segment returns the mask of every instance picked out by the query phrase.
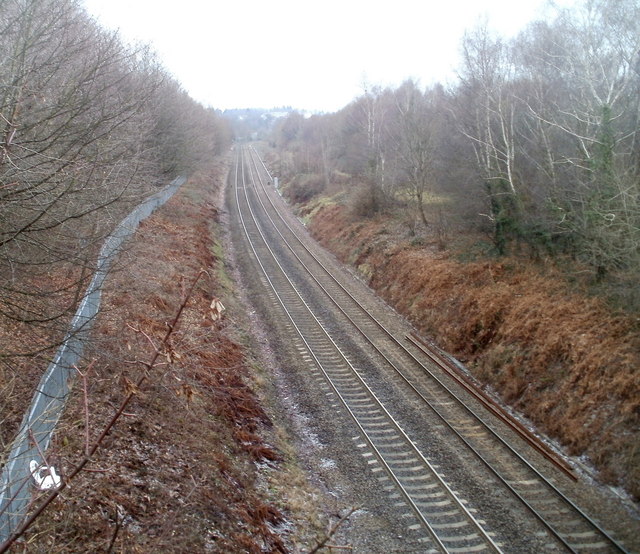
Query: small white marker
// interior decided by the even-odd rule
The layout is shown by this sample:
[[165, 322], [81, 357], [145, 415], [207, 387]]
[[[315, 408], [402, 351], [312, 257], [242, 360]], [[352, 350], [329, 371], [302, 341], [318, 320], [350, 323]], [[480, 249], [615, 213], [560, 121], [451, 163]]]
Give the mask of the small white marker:
[[32, 460], [29, 465], [30, 471], [37, 487], [41, 490], [57, 489], [61, 484], [61, 477], [56, 472], [54, 467], [43, 464], [39, 465], [37, 461]]

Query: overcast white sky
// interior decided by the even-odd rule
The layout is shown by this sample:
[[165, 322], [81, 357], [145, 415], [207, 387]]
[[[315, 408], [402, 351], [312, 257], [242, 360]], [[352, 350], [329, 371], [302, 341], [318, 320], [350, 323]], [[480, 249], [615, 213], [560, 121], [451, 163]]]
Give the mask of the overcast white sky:
[[363, 92], [363, 83], [395, 86], [411, 76], [424, 85], [453, 79], [462, 34], [486, 15], [491, 27], [504, 36], [513, 35], [533, 19], [541, 16], [546, 0], [381, 0], [324, 0], [317, 2], [293, 0], [85, 0], [86, 9], [105, 27], [119, 29], [126, 42], [139, 40], [153, 45], [164, 65], [196, 100], [218, 109], [287, 106], [315, 111], [337, 111]]

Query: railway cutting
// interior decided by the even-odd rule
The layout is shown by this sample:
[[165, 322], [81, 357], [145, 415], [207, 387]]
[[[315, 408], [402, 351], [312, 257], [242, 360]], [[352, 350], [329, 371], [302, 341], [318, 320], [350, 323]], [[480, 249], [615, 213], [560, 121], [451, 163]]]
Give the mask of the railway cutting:
[[377, 501], [378, 517], [393, 520], [389, 528], [400, 529], [408, 551], [459, 552], [629, 552], [623, 524], [615, 528], [601, 517], [604, 500], [594, 500], [578, 478], [572, 464], [536, 438], [524, 426], [501, 414], [437, 362], [441, 353], [429, 350], [428, 342], [415, 340], [413, 331], [356, 278], [310, 239], [302, 225], [292, 216], [273, 185], [274, 179], [256, 150], [252, 146], [237, 145], [231, 181], [230, 211], [238, 230], [238, 249], [243, 252], [271, 317], [279, 322], [272, 328], [275, 337], [293, 353], [292, 375], [323, 414], [322, 420], [334, 419], [333, 437], [351, 443], [351, 456], [361, 458], [357, 478]]

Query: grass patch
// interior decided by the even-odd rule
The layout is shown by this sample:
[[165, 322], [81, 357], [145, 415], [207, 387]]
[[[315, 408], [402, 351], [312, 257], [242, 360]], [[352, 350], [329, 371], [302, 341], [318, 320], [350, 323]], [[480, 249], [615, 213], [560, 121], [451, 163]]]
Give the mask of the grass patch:
[[335, 196], [319, 196], [312, 199], [309, 203], [304, 206], [304, 209], [298, 211], [301, 219], [304, 224], [307, 225], [314, 219], [319, 212], [328, 207], [333, 206], [338, 204], [338, 198]]

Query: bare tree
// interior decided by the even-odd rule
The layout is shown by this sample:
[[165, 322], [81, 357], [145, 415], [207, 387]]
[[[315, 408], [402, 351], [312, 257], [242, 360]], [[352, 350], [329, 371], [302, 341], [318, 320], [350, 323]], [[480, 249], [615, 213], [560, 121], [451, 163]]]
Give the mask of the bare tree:
[[508, 241], [519, 236], [522, 215], [521, 196], [515, 170], [515, 131], [516, 107], [508, 91], [508, 84], [513, 75], [513, 68], [507, 45], [499, 38], [492, 35], [485, 24], [466, 34], [463, 41], [463, 69], [461, 73], [461, 88], [458, 94], [460, 105], [458, 122], [461, 131], [472, 141], [478, 165], [482, 173], [489, 206], [488, 217], [492, 223], [495, 246], [500, 253], [505, 253]]
[[150, 133], [142, 138], [156, 161], [162, 176], [172, 178], [179, 174], [188, 174], [213, 156], [222, 153], [230, 143], [231, 135], [228, 125], [215, 110], [203, 106], [192, 99], [176, 82], [165, 75], [161, 84], [153, 91], [152, 100], [146, 109], [153, 124]]
[[389, 169], [388, 164], [391, 146], [385, 139], [388, 135], [387, 128], [389, 118], [393, 109], [393, 97], [391, 91], [365, 84], [364, 93], [347, 109], [351, 127], [359, 138], [356, 144], [362, 145], [360, 153], [364, 162], [362, 176], [366, 181], [368, 185], [367, 195], [373, 212], [383, 210], [387, 205], [393, 194], [393, 181], [389, 179]]
[[[100, 31], [79, 8], [77, 2], [41, 0], [22, 2], [8, 0], [2, 4], [3, 49], [11, 53], [1, 68], [2, 95], [0, 108], [3, 139], [0, 148], [0, 283], [3, 291], [0, 307], [0, 317], [36, 326], [49, 323], [72, 310], [86, 281], [97, 242], [117, 222], [117, 218], [144, 194], [149, 181], [148, 158], [137, 140], [149, 128], [143, 116], [143, 108], [155, 84], [138, 78], [139, 53], [125, 49], [116, 35]], [[66, 278], [59, 279], [58, 271]]]
[[65, 336], [69, 322], [79, 304], [96, 269], [97, 256], [103, 240], [132, 208], [179, 173], [187, 173], [228, 146], [230, 134], [214, 110], [204, 108], [188, 97], [164, 71], [146, 46], [126, 47], [117, 34], [103, 30], [85, 13], [80, 0], [4, 0], [0, 1], [0, 141], [0, 338], [4, 339], [0, 359], [0, 442], [10, 436], [11, 425], [3, 424], [10, 390], [20, 385], [30, 397], [25, 367], [43, 367]]
[[638, 168], [638, 144], [640, 81], [637, 66], [640, 60], [640, 11], [637, 3], [624, 0], [610, 2], [596, 1], [585, 3], [581, 8], [562, 12], [552, 25], [538, 25], [531, 29], [527, 42], [522, 44], [524, 68], [531, 81], [536, 83], [536, 94], [526, 98], [528, 130], [525, 134], [530, 145], [537, 145], [544, 154], [538, 164], [549, 180], [549, 197], [557, 228], [574, 238], [573, 248], [582, 259], [594, 267], [599, 278], [611, 269], [637, 264], [640, 239]]
[[407, 180], [409, 193], [414, 203], [417, 214], [425, 227], [429, 227], [430, 223], [425, 212], [425, 197], [433, 193], [435, 181], [435, 165], [438, 115], [433, 106], [433, 97], [428, 93], [422, 92], [414, 82], [410, 80], [402, 84], [394, 93], [397, 111], [397, 123], [393, 139], [396, 146], [396, 154], [399, 160], [399, 165]]
[[[410, 196], [418, 219], [425, 225], [431, 223], [425, 200], [426, 193], [436, 190], [450, 198], [466, 197], [466, 215], [474, 209], [474, 221], [490, 231], [496, 252], [504, 254], [514, 247], [532, 256], [570, 254], [591, 267], [599, 280], [609, 271], [632, 271], [640, 266], [640, 134], [640, 8], [635, 0], [587, 0], [569, 10], [550, 9], [547, 19], [530, 24], [516, 39], [506, 40], [491, 32], [485, 23], [467, 33], [462, 43], [463, 57], [459, 83], [447, 92], [421, 91], [410, 81], [393, 90], [371, 87], [337, 114], [332, 114], [329, 132], [318, 138], [303, 119], [299, 120], [298, 144], [309, 168], [333, 167], [356, 177], [371, 214], [384, 202]], [[447, 133], [445, 119], [455, 123]], [[400, 195], [398, 185], [406, 185]], [[474, 191], [468, 183], [476, 183]]]

